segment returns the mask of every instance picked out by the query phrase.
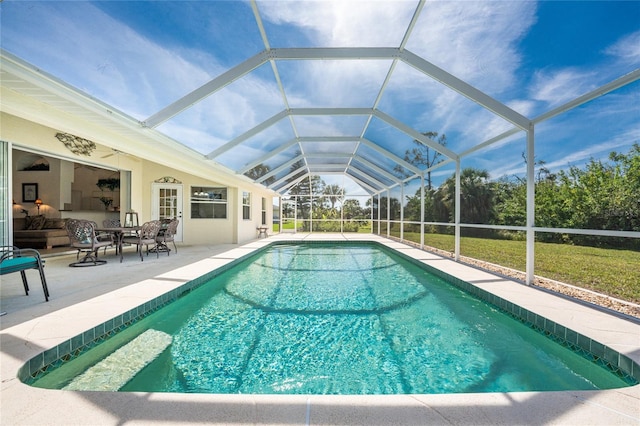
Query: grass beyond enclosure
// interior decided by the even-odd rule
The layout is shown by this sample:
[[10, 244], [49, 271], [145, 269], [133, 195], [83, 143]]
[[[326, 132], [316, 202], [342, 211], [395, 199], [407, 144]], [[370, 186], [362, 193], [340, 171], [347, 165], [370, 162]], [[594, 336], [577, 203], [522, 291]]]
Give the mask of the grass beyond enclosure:
[[[631, 302], [640, 303], [640, 251], [620, 250], [571, 245], [535, 242], [535, 275], [570, 284]], [[461, 237], [461, 255], [488, 262], [520, 271], [525, 271], [526, 257], [526, 245], [524, 241], [519, 241]], [[454, 239], [452, 235], [432, 234], [425, 234], [425, 244], [446, 251], [454, 252]], [[405, 234], [405, 239], [410, 237]]]

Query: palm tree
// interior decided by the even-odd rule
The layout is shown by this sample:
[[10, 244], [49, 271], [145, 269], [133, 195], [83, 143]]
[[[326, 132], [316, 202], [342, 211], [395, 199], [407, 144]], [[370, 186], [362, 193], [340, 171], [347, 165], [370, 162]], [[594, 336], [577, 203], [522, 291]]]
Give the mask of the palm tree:
[[336, 184], [325, 185], [323, 192], [324, 198], [330, 202], [331, 206], [331, 210], [334, 210], [336, 203], [342, 199], [345, 195], [344, 191], [342, 187]]
[[[461, 171], [460, 179], [461, 201], [461, 222], [466, 223], [477, 223], [490, 224], [493, 217], [493, 206], [494, 190], [493, 186], [489, 181], [489, 174], [487, 170], [483, 170], [471, 168], [466, 168]], [[448, 178], [440, 189], [442, 200], [449, 209], [449, 213], [452, 218], [455, 210], [455, 175]]]

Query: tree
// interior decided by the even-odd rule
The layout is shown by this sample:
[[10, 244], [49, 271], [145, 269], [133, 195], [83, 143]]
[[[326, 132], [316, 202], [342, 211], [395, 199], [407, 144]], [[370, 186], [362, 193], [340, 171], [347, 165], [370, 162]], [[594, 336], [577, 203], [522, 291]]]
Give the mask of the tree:
[[[314, 212], [315, 217], [319, 217], [317, 209], [320, 205], [319, 194], [323, 194], [324, 182], [318, 175], [309, 175], [290, 187], [288, 192], [295, 200], [298, 218], [303, 219], [303, 230], [309, 231], [309, 223], [308, 221], [311, 217], [311, 213]], [[301, 159], [290, 167], [290, 172], [292, 175], [287, 182], [292, 182], [298, 179], [307, 172], [304, 163]]]
[[349, 219], [362, 218], [363, 216], [363, 210], [360, 205], [359, 201], [356, 199], [346, 199], [343, 204], [343, 214], [345, 219]]
[[[612, 152], [606, 161], [592, 159], [584, 168], [572, 166], [553, 175], [545, 166], [543, 161], [535, 162], [538, 167], [535, 179], [535, 225], [540, 227], [609, 230], [640, 231], [640, 145], [636, 142], [627, 154]], [[495, 200], [496, 224], [524, 225], [526, 221], [526, 179], [516, 178], [513, 180], [503, 180], [495, 184]], [[536, 233], [536, 239], [543, 241], [566, 242], [589, 245], [606, 245], [620, 247], [636, 247], [640, 245], [638, 240], [607, 237], [552, 233]]]
[[526, 226], [526, 198], [527, 194], [526, 187], [526, 182], [517, 178], [507, 178], [505, 177], [494, 183], [494, 201], [495, 223], [500, 225], [515, 226]]
[[[559, 173], [560, 187], [558, 193], [565, 198], [562, 199], [571, 215], [565, 226], [573, 228], [587, 229], [631, 231], [640, 231], [640, 145], [635, 143], [628, 154], [610, 153], [608, 163], [592, 159], [584, 169], [573, 167]], [[571, 238], [576, 242], [592, 244], [603, 244], [603, 239], [596, 237], [587, 237], [575, 236]]]
[[[413, 142], [415, 146], [411, 149], [405, 150], [404, 160], [417, 167], [423, 168], [427, 169], [426, 181], [427, 185], [427, 189], [432, 190], [431, 170], [427, 170], [442, 160], [442, 154], [438, 151], [426, 145], [421, 141], [414, 139]], [[429, 131], [421, 133], [436, 142], [445, 147], [447, 143], [446, 135], [443, 134], [438, 137], [438, 132]], [[403, 178], [410, 177], [406, 175], [403, 167], [399, 165], [394, 168], [394, 171]]]
[[[460, 219], [462, 223], [489, 224], [493, 223], [494, 212], [493, 208], [494, 194], [493, 186], [489, 181], [489, 174], [487, 170], [483, 170], [471, 168], [466, 168], [461, 171], [460, 180], [460, 189], [461, 193], [460, 204], [461, 210]], [[440, 189], [442, 200], [449, 210], [450, 217], [452, 220], [455, 213], [455, 174], [447, 179]]]
[[332, 210], [335, 210], [335, 206], [337, 202], [344, 198], [344, 192], [343, 188], [339, 185], [335, 184], [330, 185], [325, 185], [323, 192], [324, 198], [329, 201]]
[[405, 220], [412, 221], [420, 221], [421, 203], [420, 204], [421, 198], [420, 189], [418, 189], [414, 196], [407, 195], [405, 196], [407, 201], [404, 210], [404, 216]]
[[[244, 175], [254, 180], [254, 181], [259, 179], [263, 176], [270, 172], [270, 167], [267, 165], [261, 163], [249, 170]], [[275, 182], [275, 177], [272, 176], [266, 179], [263, 183], [267, 186]]]
[[[376, 210], [379, 210], [379, 215], [380, 219], [387, 219], [387, 217], [389, 212], [389, 220], [400, 220], [399, 214], [396, 213], [400, 211], [401, 206], [400, 201], [396, 198], [380, 197], [380, 204], [378, 207], [378, 201], [377, 197], [373, 197], [374, 217]], [[371, 204], [368, 201], [367, 206]]]

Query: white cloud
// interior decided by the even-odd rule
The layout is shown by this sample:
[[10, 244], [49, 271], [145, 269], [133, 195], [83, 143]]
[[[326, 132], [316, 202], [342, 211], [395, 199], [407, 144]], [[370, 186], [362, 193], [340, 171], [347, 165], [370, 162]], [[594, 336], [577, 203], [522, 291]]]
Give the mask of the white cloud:
[[316, 60], [312, 61], [289, 61], [277, 64], [287, 94], [287, 98], [291, 107], [371, 107], [380, 89], [391, 64], [391, 61], [368, 60], [364, 61], [329, 60]]
[[[570, 165], [576, 165], [580, 166], [591, 159], [606, 158], [610, 152], [618, 150], [629, 145], [629, 141], [628, 137], [632, 135], [627, 134], [619, 137], [615, 137], [611, 139], [598, 144], [591, 145], [583, 149], [570, 152], [568, 155], [560, 159], [544, 164], [549, 170], [554, 171], [565, 169]], [[640, 136], [640, 133], [636, 130], [635, 135], [636, 138]]]
[[640, 63], [640, 31], [637, 31], [622, 38], [613, 45], [606, 49], [605, 53], [616, 57], [627, 63], [634, 64]]
[[[42, 2], [30, 10], [31, 15], [9, 25], [3, 20], [3, 42], [21, 46], [32, 57], [52, 66], [44, 69], [100, 99], [142, 120], [227, 70], [215, 53], [171, 46], [145, 37], [124, 23], [114, 19], [89, 3]], [[527, 1], [483, 2], [438, 1], [426, 3], [406, 48], [499, 99], [518, 89], [522, 61], [519, 44], [535, 22], [536, 3]], [[264, 20], [276, 25], [267, 27], [283, 40], [290, 34], [303, 34], [308, 38], [299, 44], [318, 46], [399, 46], [418, 1], [260, 1], [258, 5]], [[455, 132], [461, 136], [452, 143], [458, 152], [498, 134], [511, 126], [503, 120], [403, 63], [399, 63], [385, 96], [389, 98], [387, 113], [421, 131]], [[208, 153], [284, 108], [281, 95], [268, 68], [249, 74], [164, 124], [161, 129], [199, 152]], [[381, 85], [391, 61], [291, 61], [278, 63], [290, 106], [337, 106], [369, 107]], [[542, 104], [552, 107], [594, 89], [589, 82], [593, 75], [578, 68], [548, 69], [536, 72], [530, 91], [531, 101], [513, 100], [508, 104], [526, 117]], [[619, 40], [605, 52], [631, 64], [640, 60], [640, 31]], [[344, 133], [344, 125], [328, 117], [305, 121], [297, 116], [296, 122], [308, 124], [311, 134]], [[29, 37], [24, 37], [24, 28], [31, 28]], [[578, 157], [586, 155], [584, 150], [573, 154]]]
[[[535, 2], [500, 2], [500, 8], [493, 2], [429, 2], [425, 6], [407, 46], [413, 52], [494, 97], [511, 90], [518, 82], [517, 74], [521, 61], [518, 45], [535, 21]], [[514, 126], [465, 97], [401, 63], [395, 70], [383, 101], [385, 108], [394, 108], [412, 120], [409, 124], [421, 130], [426, 127], [441, 133], [457, 132], [461, 136], [455, 141], [451, 140], [451, 147], [461, 152]], [[530, 112], [533, 103], [517, 102], [513, 105], [527, 110], [520, 113]]]
[[518, 112], [522, 115], [526, 117], [532, 118], [532, 114], [535, 112], [536, 104], [534, 101], [528, 100], [517, 99], [506, 103], [511, 109]]
[[544, 102], [549, 106], [553, 107], [576, 98], [595, 88], [593, 83], [594, 79], [594, 73], [572, 68], [566, 68], [557, 70], [541, 70], [535, 73], [529, 92], [532, 99]]
[[351, 46], [355, 47], [378, 46], [399, 46], [417, 4], [415, 1], [376, 1], [372, 2], [356, 1], [321, 1], [258, 1], [258, 7], [264, 20], [280, 25], [287, 24], [294, 25], [304, 32], [315, 45], [326, 47], [340, 47]]
[[[165, 122], [157, 129], [166, 135], [188, 146], [195, 151], [205, 155], [212, 151], [227, 141], [212, 135], [204, 129], [178, 122]], [[185, 141], [190, 142], [185, 144]]]
[[515, 76], [521, 62], [521, 56], [518, 50], [518, 44], [534, 23], [536, 6], [534, 2], [514, 2], [476, 1], [472, 2], [452, 1], [435, 1], [426, 4], [409, 42], [407, 48], [458, 77], [477, 86], [488, 93], [498, 94], [511, 87], [517, 80]]
[[[184, 50], [176, 52], [142, 36], [127, 25], [114, 19], [89, 3], [85, 2], [42, 2], [27, 10], [11, 12], [21, 21], [7, 26], [3, 21], [3, 35], [10, 38], [6, 41], [28, 60], [32, 58], [35, 64], [91, 95], [139, 119], [145, 118], [191, 90], [206, 82], [222, 70], [214, 58], [205, 54]], [[24, 27], [33, 32], [28, 38], [23, 35]]]

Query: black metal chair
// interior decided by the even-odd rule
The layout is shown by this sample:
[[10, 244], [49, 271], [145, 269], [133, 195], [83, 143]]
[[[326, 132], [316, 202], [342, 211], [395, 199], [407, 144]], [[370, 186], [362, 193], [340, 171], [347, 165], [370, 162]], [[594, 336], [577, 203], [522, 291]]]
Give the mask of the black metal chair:
[[72, 267], [94, 266], [107, 263], [106, 260], [98, 259], [98, 249], [105, 248], [114, 244], [112, 239], [100, 241], [95, 230], [96, 226], [94, 222], [88, 220], [76, 219], [71, 219], [67, 221], [66, 226], [70, 241], [72, 247], [77, 249], [77, 260], [81, 252], [85, 252], [85, 256], [77, 262], [68, 265]]
[[16, 272], [20, 272], [25, 292], [28, 296], [29, 288], [25, 271], [29, 269], [38, 269], [46, 301], [49, 299], [49, 293], [44, 272], [44, 260], [42, 260], [39, 252], [34, 249], [20, 249], [14, 246], [4, 246], [0, 248], [0, 275], [3, 275]]

